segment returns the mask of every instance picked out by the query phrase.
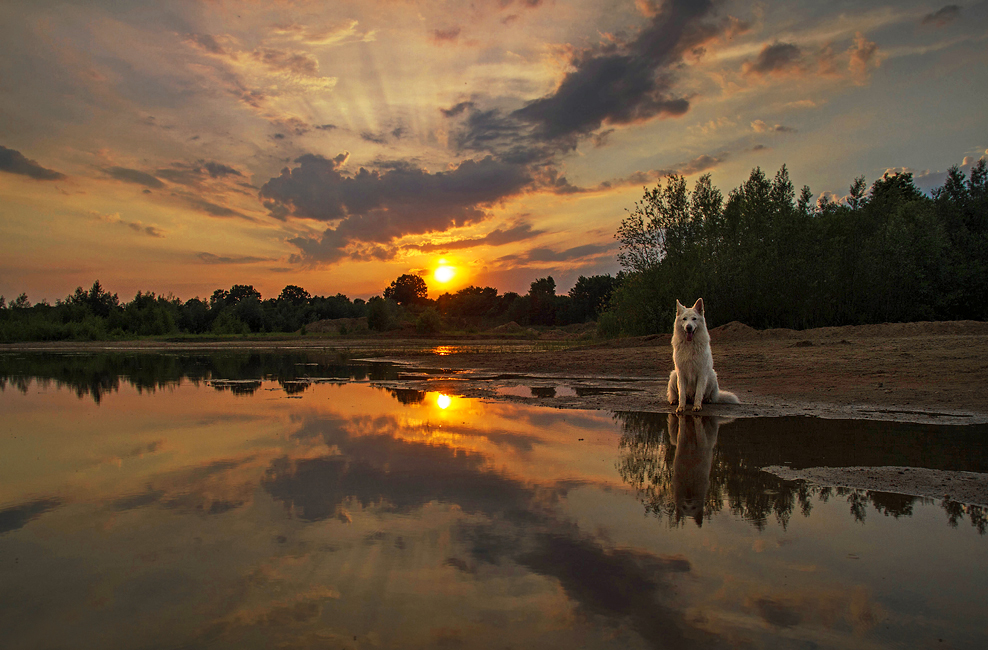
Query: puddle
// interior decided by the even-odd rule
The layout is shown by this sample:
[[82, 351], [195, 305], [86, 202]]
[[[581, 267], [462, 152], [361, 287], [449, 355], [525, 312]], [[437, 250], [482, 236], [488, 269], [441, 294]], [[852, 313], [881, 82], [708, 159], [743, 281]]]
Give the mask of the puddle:
[[742, 419], [548, 408], [534, 403], [578, 396], [577, 383], [499, 387], [500, 401], [399, 385], [399, 367], [325, 355], [0, 355], [0, 629], [6, 647], [351, 647], [461, 647], [632, 648], [665, 647], [984, 647], [983, 609], [988, 593], [988, 534], [984, 509], [938, 498], [780, 479], [760, 468], [884, 467], [988, 474], [988, 427], [916, 425], [802, 418]]
[[507, 396], [527, 398], [551, 399], [558, 397], [574, 397], [578, 396], [578, 390], [570, 386], [501, 386], [496, 389], [495, 393], [499, 396]]

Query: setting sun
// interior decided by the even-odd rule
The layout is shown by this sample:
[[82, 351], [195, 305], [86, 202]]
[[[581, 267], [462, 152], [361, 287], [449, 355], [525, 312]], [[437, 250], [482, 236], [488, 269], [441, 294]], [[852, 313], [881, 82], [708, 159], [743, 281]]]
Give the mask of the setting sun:
[[436, 269], [434, 276], [437, 282], [444, 283], [449, 282], [456, 275], [456, 271], [454, 267], [446, 266], [441, 266]]

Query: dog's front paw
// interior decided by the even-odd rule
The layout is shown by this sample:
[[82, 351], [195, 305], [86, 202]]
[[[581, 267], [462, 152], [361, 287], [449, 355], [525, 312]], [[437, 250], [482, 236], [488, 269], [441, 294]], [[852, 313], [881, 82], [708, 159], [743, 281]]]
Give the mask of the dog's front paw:
[[693, 405], [692, 409], [694, 412], [701, 411], [702, 409], [702, 403], [698, 402]]
[[680, 414], [685, 413], [685, 406], [687, 406], [683, 403], [681, 403], [677, 406], [676, 411], [676, 413]]

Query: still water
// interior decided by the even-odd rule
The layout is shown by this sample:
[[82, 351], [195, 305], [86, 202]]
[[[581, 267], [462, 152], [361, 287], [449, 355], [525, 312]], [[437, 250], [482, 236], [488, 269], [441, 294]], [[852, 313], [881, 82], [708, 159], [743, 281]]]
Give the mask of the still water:
[[983, 647], [987, 646], [988, 540], [983, 509], [916, 497], [784, 482], [757, 469], [765, 465], [895, 465], [988, 472], [988, 431], [983, 427], [942, 427], [797, 419], [741, 420], [557, 409], [402, 388], [400, 368], [322, 355], [0, 355], [0, 645], [4, 648], [676, 648], [727, 647], [784, 648]]

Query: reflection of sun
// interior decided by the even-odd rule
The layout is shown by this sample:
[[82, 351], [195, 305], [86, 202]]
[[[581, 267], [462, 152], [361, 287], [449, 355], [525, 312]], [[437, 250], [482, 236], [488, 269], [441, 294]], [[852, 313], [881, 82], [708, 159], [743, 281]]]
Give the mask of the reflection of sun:
[[436, 399], [436, 403], [439, 408], [445, 410], [451, 405], [452, 399], [448, 396], [444, 394], [439, 394]]

